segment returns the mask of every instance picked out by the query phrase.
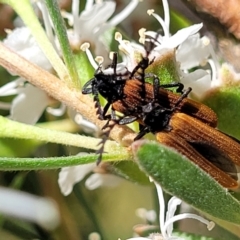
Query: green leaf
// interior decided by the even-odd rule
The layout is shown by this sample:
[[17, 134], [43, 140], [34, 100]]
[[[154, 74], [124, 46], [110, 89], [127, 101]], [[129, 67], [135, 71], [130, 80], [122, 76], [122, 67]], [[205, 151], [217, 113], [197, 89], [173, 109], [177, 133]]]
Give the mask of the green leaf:
[[80, 83], [74, 59], [67, 36], [66, 27], [62, 17], [61, 14], [58, 3], [56, 0], [46, 0], [45, 2], [52, 20], [54, 26], [55, 32], [58, 38], [62, 52], [65, 64], [66, 64], [68, 70], [71, 77], [72, 82], [68, 83], [71, 87], [71, 85], [78, 89], [80, 89]]
[[116, 174], [121, 177], [122, 177], [127, 180], [136, 183], [144, 185], [150, 185], [153, 183], [150, 183], [149, 179], [146, 175], [146, 174], [141, 171], [136, 163], [132, 161], [119, 161], [121, 162], [116, 162], [113, 164], [112, 165], [112, 173]]
[[240, 118], [240, 87], [238, 86], [232, 86], [230, 87], [226, 87], [220, 88], [213, 92], [207, 95], [204, 101], [204, 103], [210, 107], [217, 113], [218, 119], [218, 128], [222, 131], [238, 139], [240, 139], [240, 130], [239, 126]]
[[80, 76], [81, 84], [82, 85], [84, 84], [92, 78], [93, 78], [94, 74], [94, 70], [89, 61], [85, 52], [81, 51], [79, 51], [74, 53], [74, 59], [76, 63], [78, 75]]
[[221, 219], [234, 223], [240, 224], [240, 203], [225, 189], [207, 174], [185, 157], [181, 155], [174, 150], [153, 141], [138, 141], [133, 144], [133, 147], [137, 161], [142, 169], [157, 182], [168, 192], [173, 195], [178, 197], [195, 208], [215, 217]]

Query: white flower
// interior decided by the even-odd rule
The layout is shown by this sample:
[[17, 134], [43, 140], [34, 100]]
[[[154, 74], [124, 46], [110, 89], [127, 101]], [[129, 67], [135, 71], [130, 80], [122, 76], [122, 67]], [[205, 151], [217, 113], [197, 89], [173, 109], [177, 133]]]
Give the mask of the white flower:
[[[115, 10], [115, 2], [111, 1], [103, 2], [99, 1], [93, 5], [93, 1], [87, 1], [84, 11], [79, 14], [79, 0], [74, 0], [72, 4], [72, 14], [66, 13], [64, 14], [73, 26], [72, 32], [68, 30], [70, 41], [73, 45], [80, 45], [83, 40], [91, 42], [95, 48], [97, 54], [101, 53], [101, 54], [106, 55], [107, 51], [105, 51], [106, 47], [103, 42], [101, 36], [106, 30], [116, 25], [129, 15], [137, 5], [139, 1], [137, 0], [132, 0], [124, 10], [110, 20], [108, 20], [112, 15]], [[16, 95], [10, 106], [4, 103], [0, 104], [0, 107], [6, 108], [10, 108], [10, 118], [22, 122], [29, 124], [35, 124], [44, 111], [48, 106], [50, 102], [50, 98], [42, 91], [28, 84], [19, 86], [17, 80], [7, 84], [0, 89], [0, 96], [12, 95]], [[38, 45], [36, 41], [27, 27], [21, 27], [8, 32], [8, 37], [2, 41], [8, 47], [31, 62], [48, 71], [52, 71], [52, 66]], [[43, 1], [37, 1], [37, 5], [42, 14], [46, 33], [56, 51], [60, 54], [60, 50], [57, 46], [57, 42], [55, 37], [51, 20], [47, 11], [47, 9]], [[59, 109], [48, 108], [47, 111], [51, 114], [58, 116], [64, 113], [66, 109], [62, 104]], [[8, 87], [8, 94], [2, 91]]]
[[181, 63], [181, 68], [182, 70], [186, 70], [190, 69], [194, 67], [197, 67], [206, 63], [208, 58], [210, 55], [210, 51], [209, 46], [210, 42], [209, 42], [207, 37], [202, 37], [201, 39], [198, 33], [188, 37], [182, 44], [178, 47], [176, 57], [177, 61]]
[[[179, 64], [178, 69], [180, 80], [185, 86], [186, 88], [191, 86], [193, 90], [191, 94], [196, 98], [201, 99], [209, 88], [213, 85], [211, 81], [215, 74], [215, 67], [216, 61], [211, 65], [212, 75], [207, 71], [202, 69], [202, 65], [203, 65], [210, 61], [208, 57], [214, 58], [214, 53], [211, 45], [207, 37], [200, 38], [198, 32], [201, 28], [203, 24], [196, 24], [182, 29], [173, 35], [170, 34], [169, 27], [170, 20], [168, 3], [167, 0], [163, 0], [164, 16], [164, 20], [152, 10], [148, 11], [149, 15], [154, 16], [160, 24], [163, 30], [163, 35], [152, 31], [147, 31], [144, 29], [139, 30], [140, 38], [139, 42], [153, 41], [149, 39], [155, 39], [154, 42], [155, 46], [148, 56], [150, 60], [155, 58], [155, 61], [170, 50], [176, 49], [176, 59]], [[116, 39], [119, 43], [119, 49], [124, 53], [122, 66], [123, 64], [129, 71], [133, 70], [139, 60], [136, 56], [146, 55], [144, 48], [138, 44], [123, 40], [121, 34], [117, 33]], [[192, 72], [192, 68], [197, 67], [198, 69]]]
[[65, 196], [69, 195], [72, 191], [74, 184], [75, 184], [83, 179], [88, 173], [92, 172], [94, 168], [96, 165], [96, 163], [89, 163], [91, 164], [86, 164], [72, 167], [68, 167], [62, 168], [59, 174], [58, 183], [60, 187], [60, 189], [63, 195]]
[[41, 116], [44, 111], [46, 107], [50, 102], [50, 98], [47, 96], [45, 92], [38, 88], [37, 88], [30, 84], [25, 84], [24, 88], [18, 91], [18, 95], [16, 96], [12, 102], [12, 106], [10, 112], [10, 117], [11, 119], [16, 121], [21, 122], [32, 125], [36, 123]]
[[107, 46], [104, 42], [102, 35], [105, 31], [115, 26], [124, 20], [135, 8], [140, 0], [131, 0], [127, 7], [118, 14], [108, 21], [108, 20], [112, 15], [115, 11], [116, 3], [112, 1], [96, 1], [95, 5], [92, 1], [87, 1], [84, 9], [79, 15], [79, 0], [73, 0], [72, 7], [72, 13], [62, 12], [63, 16], [67, 18], [70, 25], [74, 26], [72, 30], [68, 30], [68, 32], [70, 43], [74, 48], [78, 48], [85, 42], [89, 42], [95, 49], [95, 54], [103, 56], [106, 58], [108, 54], [108, 50]]
[[161, 234], [159, 233], [155, 233], [146, 238], [144, 237], [137, 237], [127, 239], [129, 240], [150, 240], [148, 239], [157, 240], [185, 240], [181, 238], [173, 235], [173, 223], [176, 221], [188, 218], [194, 219], [198, 220], [207, 225], [209, 231], [216, 225], [212, 222], [210, 222], [202, 217], [195, 214], [186, 213], [180, 214], [174, 216], [175, 213], [178, 205], [180, 205], [182, 201], [176, 197], [172, 197], [169, 201], [168, 204], [168, 208], [165, 219], [165, 205], [164, 198], [161, 186], [158, 183], [154, 182], [155, 186], [156, 186], [158, 195], [160, 210], [159, 217]]
[[187, 73], [181, 72], [181, 81], [184, 85], [185, 89], [189, 87], [190, 87], [193, 89], [191, 93], [190, 93], [193, 98], [196, 99], [201, 100], [206, 93], [211, 87], [212, 86], [211, 75], [204, 70], [200, 69], [198, 69], [193, 72], [189, 73]]
[[[30, 84], [25, 84], [25, 80], [19, 78], [14, 81], [8, 83], [0, 88], [0, 96], [5, 96], [16, 95], [11, 104], [10, 113], [10, 118], [14, 120], [28, 124], [35, 124], [51, 101], [47, 94], [43, 91], [35, 87]], [[5, 45], [29, 61], [35, 64], [48, 71], [52, 70], [52, 66], [38, 45], [27, 27], [21, 27], [9, 32], [6, 39], [3, 40], [4, 45]]]
[[9, 32], [7, 36], [3, 41], [4, 45], [8, 47], [29, 61], [35, 64], [48, 71], [49, 71], [53, 68], [52, 67], [50, 63], [38, 45], [36, 41], [27, 27], [20, 27], [22, 28], [17, 28]]
[[47, 96], [45, 92], [25, 82], [21, 77], [15, 80], [6, 84], [0, 88], [0, 96], [6, 96], [17, 95], [9, 105], [10, 109], [10, 118], [17, 121], [29, 124], [35, 124], [38, 120], [44, 111], [46, 107], [51, 101], [49, 97]]
[[[121, 178], [111, 174], [105, 173], [106, 172], [101, 173], [98, 171], [99, 167], [96, 166], [96, 163], [90, 163], [72, 167], [68, 167], [62, 168], [59, 174], [58, 183], [61, 191], [64, 196], [65, 196], [69, 195], [72, 191], [74, 185], [84, 179], [85, 176], [92, 172], [97, 171], [96, 173], [92, 173], [88, 178], [85, 183], [86, 188], [90, 190], [93, 190], [101, 186], [112, 187], [114, 187], [118, 185], [121, 180]], [[80, 153], [83, 154], [85, 153]], [[101, 172], [101, 167], [100, 170]]]
[[46, 229], [51, 230], [57, 227], [60, 221], [60, 217], [58, 209], [55, 203], [51, 200], [46, 198], [40, 197], [35, 196], [30, 194], [15, 190], [11, 190], [6, 188], [0, 187], [0, 213], [4, 215], [19, 218], [23, 220], [30, 221], [40, 225]]

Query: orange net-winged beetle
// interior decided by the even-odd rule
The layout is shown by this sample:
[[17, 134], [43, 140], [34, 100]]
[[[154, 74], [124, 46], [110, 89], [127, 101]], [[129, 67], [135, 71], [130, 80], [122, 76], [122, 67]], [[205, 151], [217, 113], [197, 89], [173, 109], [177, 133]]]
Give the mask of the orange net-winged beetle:
[[[135, 121], [139, 122], [140, 130], [135, 140], [139, 139], [149, 132], [155, 134], [157, 141], [161, 143], [174, 148], [185, 156], [209, 174], [224, 187], [231, 189], [238, 189], [237, 174], [237, 169], [236, 165], [240, 166], [240, 145], [238, 140], [232, 138], [216, 129], [217, 123], [217, 117], [214, 111], [205, 105], [188, 98], [191, 88], [184, 90], [183, 84], [176, 82], [168, 84], [161, 84], [159, 78], [154, 74], [144, 72], [155, 59], [149, 60], [150, 49], [131, 73], [128, 69], [123, 73], [117, 73], [117, 54], [114, 54], [113, 62], [110, 67], [112, 71], [108, 74], [98, 69], [94, 76], [83, 88], [83, 94], [93, 94], [97, 109], [100, 118], [106, 120], [112, 120], [117, 124], [127, 124]], [[98, 96], [100, 94], [108, 101], [102, 110]], [[145, 81], [148, 78], [152, 79], [152, 84]], [[180, 94], [173, 92], [171, 88], [175, 88]], [[123, 116], [119, 117], [116, 112], [120, 112]], [[111, 114], [107, 113], [111, 107]], [[100, 153], [104, 150], [102, 146]], [[98, 161], [101, 161], [101, 154]]]

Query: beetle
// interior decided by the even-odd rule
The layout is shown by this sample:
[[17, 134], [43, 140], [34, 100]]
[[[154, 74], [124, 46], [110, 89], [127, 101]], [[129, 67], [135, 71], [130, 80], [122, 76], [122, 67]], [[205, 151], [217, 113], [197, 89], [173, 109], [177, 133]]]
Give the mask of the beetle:
[[[234, 189], [238, 187], [236, 175], [237, 172], [235, 164], [240, 166], [240, 160], [237, 159], [240, 154], [240, 145], [238, 141], [217, 130], [217, 115], [213, 110], [205, 105], [188, 98], [191, 88], [189, 88], [183, 91], [184, 86], [180, 83], [161, 84], [160, 80], [154, 73], [145, 73], [145, 70], [153, 63], [154, 59], [150, 60], [149, 55], [150, 51], [146, 51], [147, 53], [131, 72], [127, 70], [123, 73], [118, 73], [117, 68], [117, 55], [115, 52], [109, 73], [104, 72], [100, 69], [97, 70], [93, 78], [83, 86], [83, 94], [93, 94], [97, 109], [100, 119], [109, 120], [104, 128], [108, 126], [110, 120], [116, 122], [112, 125], [117, 124], [124, 125], [136, 121], [139, 123], [140, 130], [135, 140], [142, 138], [148, 132], [155, 134], [157, 141], [161, 143], [174, 148], [187, 157], [210, 175], [223, 186], [230, 189]], [[98, 96], [100, 94], [108, 101], [102, 111]], [[97, 164], [101, 161], [104, 144], [107, 138], [102, 140], [102, 145], [98, 152], [100, 154]], [[151, 84], [146, 81], [147, 78], [151, 78], [153, 83]], [[176, 87], [180, 95], [171, 90]], [[116, 111], [121, 113], [124, 116], [117, 116]], [[107, 111], [111, 108], [111, 114], [107, 115]], [[106, 137], [111, 129], [110, 128], [106, 135]]]
[[172, 147], [184, 155], [209, 174], [224, 187], [231, 189], [235, 189], [239, 187], [237, 180], [237, 165], [240, 166], [240, 145], [238, 140], [227, 135], [216, 129], [217, 123], [217, 115], [212, 109], [201, 103], [195, 101], [188, 98], [188, 94], [191, 92], [191, 88], [186, 89], [181, 96], [163, 87], [156, 85], [160, 82], [157, 78], [154, 82], [155, 86], [145, 82], [146, 99], [145, 97], [145, 105], [139, 105], [142, 104], [141, 98], [138, 93], [138, 83], [134, 80], [128, 82], [131, 86], [125, 85], [124, 91], [127, 97], [113, 103], [113, 108], [122, 113], [123, 117], [118, 122], [118, 124], [127, 124], [134, 121], [138, 121], [140, 127], [140, 131], [134, 140], [138, 140], [146, 134], [150, 132], [155, 134], [157, 141], [168, 146]]

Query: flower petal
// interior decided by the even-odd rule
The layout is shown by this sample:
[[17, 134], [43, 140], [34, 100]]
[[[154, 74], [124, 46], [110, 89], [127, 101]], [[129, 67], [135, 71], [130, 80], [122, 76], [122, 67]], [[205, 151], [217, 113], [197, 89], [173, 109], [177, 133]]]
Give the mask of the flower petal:
[[45, 92], [29, 84], [26, 85], [26, 86], [12, 102], [12, 107], [10, 113], [10, 118], [17, 121], [29, 124], [35, 124], [38, 120], [47, 106], [50, 100]]
[[114, 175], [110, 174], [104, 174], [94, 173], [86, 180], [85, 185], [89, 190], [93, 190], [101, 186], [114, 187], [119, 184], [119, 183], [121, 180], [122, 179]]
[[87, 10], [83, 11], [80, 16], [77, 24], [79, 29], [77, 30], [79, 34], [81, 34], [84, 38], [85, 39], [91, 39], [93, 38], [93, 34], [97, 32], [102, 25], [108, 20], [115, 10], [116, 4], [115, 2], [109, 1], [108, 2], [104, 2], [99, 4], [94, 4], [92, 8]]
[[72, 191], [74, 184], [80, 181], [89, 173], [93, 170], [96, 165], [96, 163], [89, 163], [91, 164], [86, 164], [72, 167], [68, 167], [62, 168], [59, 174], [58, 183], [61, 191], [64, 196], [65, 196], [69, 195]]
[[53, 229], [59, 224], [60, 218], [58, 209], [54, 201], [46, 198], [34, 196], [34, 195], [15, 190], [13, 190], [6, 188], [0, 187], [0, 209], [1, 215], [4, 214], [4, 215], [19, 218], [24, 220], [33, 222], [49, 230]]
[[185, 70], [188, 69], [198, 66], [202, 63], [207, 60], [207, 59], [210, 55], [210, 51], [208, 47], [208, 45], [204, 44], [203, 38], [200, 38], [200, 36], [198, 33], [188, 37], [188, 39], [181, 44], [177, 50], [176, 54], [176, 58], [181, 64], [181, 69]]
[[48, 71], [52, 69], [52, 67], [50, 63], [44, 54], [31, 34], [29, 29], [26, 27], [20, 27], [22, 28], [17, 28], [13, 30], [10, 34], [8, 34], [7, 38], [3, 40], [4, 45], [5, 45], [29, 61], [43, 68]]
[[211, 85], [211, 75], [205, 71], [201, 69], [200, 69], [188, 74], [182, 73], [182, 75], [181, 82], [184, 84], [185, 88], [190, 87], [194, 90], [191, 93], [196, 99], [201, 100], [209, 89], [210, 89]]
[[202, 28], [203, 24], [201, 22], [200, 24], [196, 24], [189, 27], [184, 28], [180, 30], [175, 34], [169, 38], [168, 37], [164, 37], [161, 39], [162, 43], [156, 49], [155, 47], [156, 52], [159, 48], [159, 50], [163, 48], [175, 48], [185, 41], [188, 37], [196, 33]]

